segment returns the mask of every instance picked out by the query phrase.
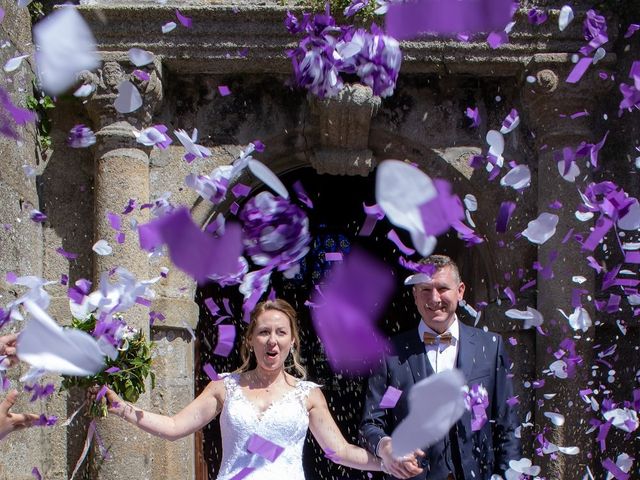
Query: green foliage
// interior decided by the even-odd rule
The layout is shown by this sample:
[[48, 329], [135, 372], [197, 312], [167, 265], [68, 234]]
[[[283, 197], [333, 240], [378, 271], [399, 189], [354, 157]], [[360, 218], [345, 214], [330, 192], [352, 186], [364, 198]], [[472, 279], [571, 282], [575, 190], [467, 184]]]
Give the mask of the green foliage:
[[[120, 371], [113, 373], [102, 372], [96, 375], [88, 377], [77, 377], [65, 376], [61, 385], [62, 390], [68, 390], [73, 387], [78, 387], [86, 389], [95, 386], [107, 385], [127, 402], [135, 403], [141, 394], [145, 392], [145, 379], [150, 376], [151, 382], [151, 387], [155, 388], [155, 374], [151, 371], [153, 342], [147, 342], [145, 336], [140, 332], [136, 331], [133, 335], [123, 339], [117, 359], [113, 360], [107, 358], [105, 370], [111, 367], [118, 367]], [[96, 320], [93, 315], [86, 320], [73, 319], [71, 327], [90, 333], [95, 329]], [[90, 415], [94, 417], [107, 417], [107, 408], [106, 399], [102, 398], [99, 403], [93, 402], [90, 407]]]
[[45, 16], [45, 7], [41, 1], [33, 1], [27, 7], [30, 14], [32, 23], [35, 23], [41, 19]]
[[[298, 3], [302, 6], [306, 7], [315, 12], [320, 12], [324, 11], [327, 3], [330, 5], [330, 11], [332, 15], [339, 22], [344, 19], [344, 10], [351, 4], [351, 0], [302, 0]], [[361, 10], [355, 15], [350, 20], [356, 23], [370, 23], [375, 17], [374, 12], [377, 6], [376, 4], [376, 0], [370, 0], [367, 6]]]
[[47, 111], [55, 108], [55, 103], [51, 97], [37, 90], [34, 84], [34, 88], [35, 96], [27, 96], [26, 103], [27, 108], [31, 110], [37, 114], [37, 139], [38, 145], [42, 152], [45, 152], [51, 148], [52, 144], [51, 134], [52, 126], [52, 122]]

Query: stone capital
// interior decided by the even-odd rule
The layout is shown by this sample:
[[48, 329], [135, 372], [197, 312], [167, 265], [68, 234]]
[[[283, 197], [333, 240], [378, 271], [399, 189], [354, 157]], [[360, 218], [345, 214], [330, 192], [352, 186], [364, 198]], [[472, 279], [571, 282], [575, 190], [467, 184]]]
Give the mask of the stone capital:
[[[125, 122], [136, 128], [144, 128], [150, 125], [154, 115], [159, 112], [163, 99], [162, 66], [159, 57], [155, 57], [153, 62], [145, 66], [137, 67], [130, 62], [126, 53], [104, 53], [104, 64], [95, 72], [86, 71], [79, 74], [79, 80], [85, 85], [90, 85], [93, 90], [86, 103], [87, 112], [92, 120], [96, 131], [100, 131], [112, 124]], [[119, 94], [119, 85], [126, 81], [131, 82], [142, 96], [142, 106], [130, 113], [121, 113], [116, 110], [114, 104]]]

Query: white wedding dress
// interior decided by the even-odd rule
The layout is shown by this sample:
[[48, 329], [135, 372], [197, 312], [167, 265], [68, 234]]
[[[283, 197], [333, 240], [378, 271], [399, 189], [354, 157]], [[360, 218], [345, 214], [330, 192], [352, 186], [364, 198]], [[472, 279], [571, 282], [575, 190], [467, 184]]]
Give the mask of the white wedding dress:
[[[228, 480], [243, 478], [248, 471], [246, 478], [257, 480], [304, 480], [302, 461], [302, 453], [309, 422], [306, 401], [311, 390], [320, 385], [307, 381], [299, 381], [293, 389], [271, 404], [266, 411], [260, 413], [257, 408], [244, 394], [239, 384], [239, 374], [223, 374], [226, 396], [220, 417], [223, 451], [221, 468], [216, 480]], [[248, 440], [254, 433], [283, 448], [283, 452], [272, 462], [261, 456], [247, 451]]]

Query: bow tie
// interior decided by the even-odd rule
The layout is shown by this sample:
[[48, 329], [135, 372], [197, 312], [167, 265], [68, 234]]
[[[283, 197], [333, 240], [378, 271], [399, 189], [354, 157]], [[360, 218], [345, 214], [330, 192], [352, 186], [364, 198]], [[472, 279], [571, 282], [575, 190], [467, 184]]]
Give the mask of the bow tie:
[[453, 337], [450, 332], [446, 332], [440, 335], [435, 335], [426, 331], [423, 335], [423, 341], [425, 345], [451, 345], [453, 341]]

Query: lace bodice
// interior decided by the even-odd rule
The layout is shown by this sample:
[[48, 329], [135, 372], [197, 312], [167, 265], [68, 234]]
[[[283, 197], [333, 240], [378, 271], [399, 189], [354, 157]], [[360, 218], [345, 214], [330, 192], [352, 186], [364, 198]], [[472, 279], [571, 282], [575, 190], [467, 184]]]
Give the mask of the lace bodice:
[[[239, 374], [224, 374], [226, 397], [220, 417], [223, 451], [222, 465], [216, 480], [231, 480], [246, 467], [256, 469], [246, 477], [257, 480], [305, 480], [302, 465], [302, 453], [309, 422], [306, 400], [311, 389], [320, 386], [310, 381], [299, 381], [293, 389], [275, 401], [261, 414], [257, 408], [245, 395], [239, 384]], [[273, 463], [258, 455], [247, 452], [247, 442], [254, 433], [285, 449]]]

